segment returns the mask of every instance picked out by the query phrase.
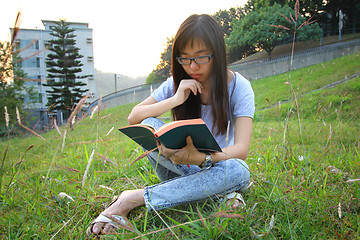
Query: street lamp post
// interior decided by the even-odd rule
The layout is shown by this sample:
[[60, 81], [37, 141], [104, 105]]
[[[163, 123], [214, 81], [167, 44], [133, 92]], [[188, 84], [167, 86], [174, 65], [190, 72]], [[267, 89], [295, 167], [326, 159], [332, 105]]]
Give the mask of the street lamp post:
[[115, 72], [114, 76], [115, 80], [114, 78], [115, 82], [115, 92], [117, 92], [117, 80], [116, 76], [117, 77]]

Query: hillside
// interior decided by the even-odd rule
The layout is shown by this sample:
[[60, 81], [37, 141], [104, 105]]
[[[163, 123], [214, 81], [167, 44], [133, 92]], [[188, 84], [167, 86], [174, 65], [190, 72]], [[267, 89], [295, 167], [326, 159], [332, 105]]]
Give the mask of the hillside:
[[[294, 52], [299, 52], [304, 50], [318, 47], [322, 46], [339, 42], [339, 37], [337, 36], [331, 36], [329, 37], [324, 37], [321, 42], [312, 40], [303, 42], [297, 42], [295, 43]], [[282, 45], [275, 47], [273, 51], [272, 52], [272, 57], [276, 57], [291, 53], [292, 49], [292, 43]], [[268, 55], [266, 51], [263, 50], [259, 52], [240, 60], [233, 63], [232, 64], [244, 63], [245, 62], [254, 61], [268, 58]], [[342, 37], [342, 41], [346, 41], [355, 39], [360, 38], [360, 34], [358, 33], [356, 34], [351, 34], [343, 35]]]
[[[97, 69], [95, 69], [95, 76], [96, 85], [98, 96], [104, 96], [108, 94], [113, 93], [115, 90], [115, 73], [103, 72]], [[134, 78], [120, 74], [117, 74], [117, 89], [118, 91], [122, 89], [128, 88], [139, 85], [144, 84], [147, 76], [142, 77]]]

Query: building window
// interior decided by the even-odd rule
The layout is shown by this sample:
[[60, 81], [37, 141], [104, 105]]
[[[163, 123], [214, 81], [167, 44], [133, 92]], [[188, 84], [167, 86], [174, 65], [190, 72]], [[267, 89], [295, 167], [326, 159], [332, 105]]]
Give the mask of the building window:
[[39, 93], [38, 98], [38, 103], [42, 103], [43, 102], [42, 99], [43, 94], [41, 93]]
[[94, 79], [94, 75], [89, 75], [88, 78], [89, 80], [93, 80]]
[[46, 49], [50, 49], [52, 46], [50, 42], [51, 41], [44, 41], [44, 45]]
[[35, 45], [35, 49], [38, 50], [39, 50], [39, 41], [36, 41], [34, 45]]
[[87, 57], [88, 61], [93, 61], [93, 57], [91, 56], [89, 56]]
[[40, 86], [42, 85], [42, 80], [41, 82], [42, 78], [41, 75], [38, 75], [37, 79], [39, 80], [37, 82], [39, 87]]
[[40, 68], [40, 59], [38, 56], [36, 59], [36, 67], [39, 68]]
[[86, 39], [87, 43], [92, 43], [92, 38], [88, 38]]

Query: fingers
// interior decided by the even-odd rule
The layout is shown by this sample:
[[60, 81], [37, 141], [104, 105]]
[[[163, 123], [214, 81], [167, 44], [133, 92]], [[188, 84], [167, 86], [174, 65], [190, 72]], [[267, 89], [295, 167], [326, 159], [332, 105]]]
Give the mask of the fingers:
[[193, 142], [191, 136], [190, 135], [186, 137], [186, 142], [189, 147], [193, 146]]
[[189, 89], [195, 94], [193, 95], [197, 95], [198, 91], [200, 93], [202, 93], [203, 87], [201, 84], [201, 83], [196, 80], [192, 79], [185, 79], [180, 82], [179, 89], [186, 91], [188, 89]]

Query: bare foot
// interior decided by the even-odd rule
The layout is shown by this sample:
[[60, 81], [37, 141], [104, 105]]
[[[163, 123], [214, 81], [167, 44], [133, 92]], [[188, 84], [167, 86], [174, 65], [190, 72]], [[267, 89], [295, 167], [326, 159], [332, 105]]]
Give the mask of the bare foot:
[[226, 208], [230, 208], [230, 210], [234, 210], [241, 209], [243, 206], [243, 204], [239, 202], [239, 199], [238, 201], [235, 197], [234, 199], [228, 199], [226, 202]]
[[[103, 213], [107, 214], [108, 215], [119, 215], [125, 218], [126, 218], [130, 211], [135, 208], [144, 205], [145, 203], [143, 195], [143, 189], [138, 189], [136, 190], [129, 190], [122, 192], [118, 199], [106, 209]], [[114, 229], [114, 227], [108, 223], [99, 222], [94, 224], [92, 228], [92, 232], [97, 235], [98, 234], [102, 233], [103, 234], [107, 234], [111, 233]]]
[[226, 201], [226, 207], [231, 209], [232, 210], [239, 210], [245, 206], [246, 205], [244, 200], [241, 194], [236, 192], [232, 192], [234, 193], [227, 194], [225, 197]]

